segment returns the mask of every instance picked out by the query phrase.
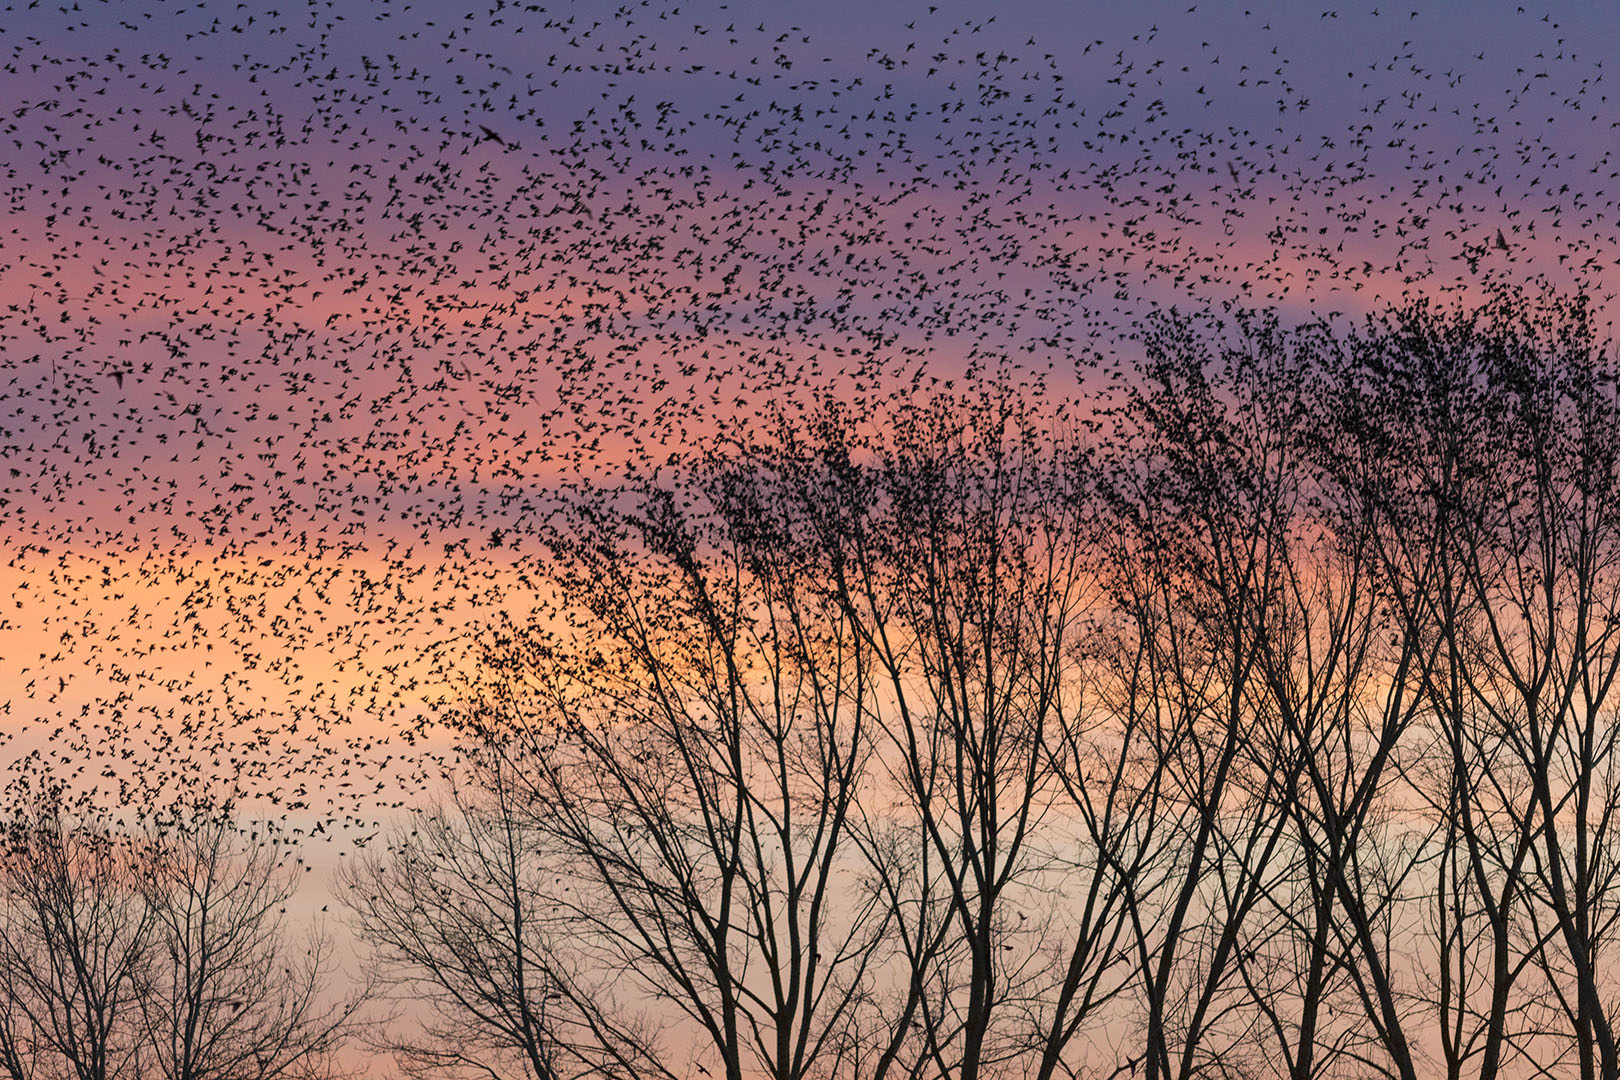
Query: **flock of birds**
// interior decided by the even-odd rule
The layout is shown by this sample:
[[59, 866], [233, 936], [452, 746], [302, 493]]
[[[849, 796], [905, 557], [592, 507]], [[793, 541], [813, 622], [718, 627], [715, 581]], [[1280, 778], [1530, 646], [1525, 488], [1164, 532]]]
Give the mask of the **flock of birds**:
[[1164, 305], [1278, 307], [1291, 317], [1351, 317], [1418, 294], [1466, 300], [1495, 285], [1587, 290], [1602, 306], [1619, 253], [1620, 171], [1599, 46], [1537, 11], [1498, 12], [1514, 32], [1476, 56], [1435, 12], [1139, 5], [1080, 37], [1024, 10], [916, 1], [821, 13], [703, 1], [423, 4], [200, 0], [181, 6], [31, 0], [0, 12], [0, 538], [6, 584], [0, 622], [0, 761], [10, 798], [65, 780], [89, 798], [140, 807], [220, 784], [305, 832], [359, 837], [431, 780], [441, 748], [417, 724], [433, 710], [444, 653], [500, 611], [520, 618], [537, 603], [535, 525], [552, 491], [658, 463], [770, 405], [807, 409], [825, 395], [870, 408], [896, 387], [997, 369], [1041, 371], [1062, 389], [1129, 360], [1132, 325]]

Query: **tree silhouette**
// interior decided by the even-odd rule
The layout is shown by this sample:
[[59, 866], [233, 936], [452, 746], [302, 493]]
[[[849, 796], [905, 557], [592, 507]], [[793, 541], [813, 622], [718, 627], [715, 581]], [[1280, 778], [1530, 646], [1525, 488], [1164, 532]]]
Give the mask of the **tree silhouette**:
[[12, 1080], [139, 1078], [178, 1080], [312, 1078], [338, 1075], [336, 1055], [361, 997], [333, 1001], [327, 996], [330, 956], [324, 940], [314, 936], [299, 959], [286, 939], [285, 911], [297, 878], [284, 861], [287, 849], [258, 836], [242, 836], [231, 817], [215, 808], [193, 808], [156, 825], [133, 829], [52, 796], [9, 824], [3, 865], [4, 916], [0, 923], [0, 1053]]
[[519, 804], [526, 790], [513, 782], [511, 764], [495, 754], [477, 757], [467, 780], [453, 789], [443, 805], [418, 811], [390, 838], [385, 855], [360, 857], [343, 876], [341, 894], [357, 937], [370, 947], [374, 978], [382, 994], [398, 1008], [397, 1023], [381, 1025], [367, 1041], [390, 1055], [408, 1076], [521, 1076], [547, 1080], [576, 1076], [668, 1076], [656, 1062], [656, 1032], [615, 1015], [612, 980], [583, 969], [580, 951], [566, 944], [576, 930], [562, 911], [563, 894], [529, 812]]
[[[544, 532], [549, 560], [537, 616], [491, 626], [440, 713], [469, 761], [450, 815], [426, 820], [363, 880], [362, 923], [401, 982], [426, 978], [443, 1021], [413, 1051], [424, 1070], [449, 1068], [476, 991], [547, 1024], [482, 1023], [536, 1075], [964, 1077], [1101, 1075], [1504, 1076], [1536, 1071], [1614, 1077], [1605, 961], [1616, 918], [1613, 820], [1620, 793], [1609, 692], [1616, 670], [1617, 362], [1579, 301], [1503, 293], [1475, 310], [1417, 303], [1349, 328], [1249, 312], [1144, 321], [1140, 357], [1089, 402], [1003, 372], [904, 388], [865, 418], [828, 396], [807, 409], [777, 408], [623, 482], [562, 490]], [[529, 955], [526, 1000], [513, 961], [482, 960], [490, 948]]]
[[169, 1080], [329, 1077], [340, 1071], [334, 1054], [344, 1045], [366, 992], [358, 981], [340, 1001], [328, 997], [335, 964], [330, 940], [314, 932], [300, 944], [292, 937], [285, 915], [298, 884], [297, 865], [288, 861], [288, 847], [265, 842], [261, 833], [244, 835], [230, 815], [203, 808], [164, 829], [144, 842], [137, 885], [151, 919], [152, 941], [139, 1001], [142, 1075]]
[[0, 977], [5, 997], [1, 1011], [0, 1047], [13, 1080], [104, 1080], [137, 1072], [141, 1061], [140, 1009], [156, 922], [141, 893], [138, 850], [106, 820], [70, 821], [58, 804], [44, 803], [32, 813], [9, 822], [4, 855], [5, 921], [0, 930]]

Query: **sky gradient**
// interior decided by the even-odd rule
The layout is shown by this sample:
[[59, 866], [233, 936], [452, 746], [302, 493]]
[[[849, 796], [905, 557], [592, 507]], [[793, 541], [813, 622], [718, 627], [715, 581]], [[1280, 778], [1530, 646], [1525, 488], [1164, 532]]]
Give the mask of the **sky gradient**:
[[405, 736], [443, 690], [439, 674], [484, 622], [540, 608], [528, 531], [559, 487], [657, 463], [769, 408], [806, 409], [831, 396], [865, 411], [899, 387], [991, 369], [1025, 371], [1062, 393], [1100, 391], [1140, 317], [1154, 309], [1276, 309], [1287, 319], [1356, 318], [1412, 296], [1468, 301], [1496, 286], [1587, 290], [1607, 321], [1616, 269], [1620, 109], [1605, 78], [1620, 32], [1606, 6], [1433, 5], [1009, 4], [914, 3], [723, 4], [45, 3], [0, 8], [0, 188], [0, 528], [6, 608], [0, 615], [0, 761], [14, 793], [49, 775], [111, 799], [163, 799], [205, 776], [291, 813], [302, 830], [329, 820], [366, 831], [427, 784], [433, 766]]

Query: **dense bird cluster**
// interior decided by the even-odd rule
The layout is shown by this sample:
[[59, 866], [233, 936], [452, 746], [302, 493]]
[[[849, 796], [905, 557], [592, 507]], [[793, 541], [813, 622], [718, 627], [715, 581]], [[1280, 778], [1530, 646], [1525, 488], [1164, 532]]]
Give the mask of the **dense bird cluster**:
[[1063, 387], [1130, 350], [1136, 320], [1163, 306], [1269, 305], [1291, 314], [1356, 314], [1416, 293], [1472, 295], [1494, 284], [1549, 285], [1608, 299], [1603, 277], [1614, 263], [1617, 183], [1602, 57], [1552, 16], [1521, 8], [1439, 34], [1424, 11], [1154, 8], [1047, 27], [1028, 11], [918, 2], [844, 13], [761, 11], [733, 4], [189, 4], [31, 2], [0, 15], [0, 180], [7, 212], [0, 240], [0, 531], [8, 602], [0, 617], [5, 760], [14, 791], [64, 779], [94, 799], [144, 806], [200, 785], [223, 785], [313, 830], [370, 822], [420, 789], [438, 747], [406, 743], [437, 694], [431, 675], [448, 642], [539, 606], [533, 533], [553, 492], [580, 481], [647, 471], [776, 402], [790, 409], [838, 398], [859, 414], [906, 387], [1025, 369]]

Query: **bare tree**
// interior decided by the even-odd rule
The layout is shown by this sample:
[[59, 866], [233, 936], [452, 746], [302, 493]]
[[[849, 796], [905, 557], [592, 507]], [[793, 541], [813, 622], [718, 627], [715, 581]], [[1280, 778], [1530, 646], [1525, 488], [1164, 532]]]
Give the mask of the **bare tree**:
[[1532, 1070], [1548, 1064], [1533, 975], [1543, 942], [1526, 938], [1532, 826], [1514, 807], [1523, 804], [1521, 776], [1512, 775], [1463, 675], [1474, 609], [1461, 587], [1460, 516], [1469, 500], [1496, 498], [1466, 462], [1491, 421], [1475, 368], [1480, 341], [1467, 318], [1449, 320], [1421, 305], [1374, 323], [1340, 348], [1322, 350], [1322, 389], [1316, 413], [1324, 473], [1357, 516], [1375, 562], [1362, 572], [1383, 590], [1386, 611], [1377, 629], [1391, 638], [1390, 656], [1421, 657], [1421, 662], [1389, 670], [1388, 694], [1417, 694], [1416, 712], [1394, 755], [1409, 818], [1426, 807], [1431, 825], [1418, 891], [1425, 893], [1418, 954], [1427, 958], [1412, 971], [1411, 991], [1424, 1007], [1406, 1014], [1405, 1024], [1439, 1048], [1447, 1077], [1510, 1075], [1512, 1058]]
[[686, 1022], [685, 1034], [652, 1062], [618, 1061], [653, 1074], [712, 1070], [733, 1080], [762, 1073], [783, 1080], [844, 1074], [864, 1052], [859, 1022], [889, 912], [862, 887], [863, 860], [850, 838], [853, 807], [867, 779], [872, 670], [844, 611], [826, 601], [825, 576], [833, 572], [813, 537], [827, 522], [772, 499], [768, 473], [815, 469], [818, 463], [788, 453], [769, 463], [734, 455], [693, 462], [679, 487], [637, 482], [621, 490], [585, 492], [567, 506], [549, 535], [562, 614], [552, 623], [516, 627], [490, 645], [474, 707], [457, 722], [493, 753], [507, 755], [523, 787], [532, 833], [560, 881], [550, 895], [599, 970]]
[[359, 997], [331, 1003], [326, 996], [327, 945], [314, 937], [301, 958], [290, 954], [284, 916], [296, 879], [268, 840], [240, 834], [229, 816], [215, 811], [187, 812], [161, 828], [125, 828], [109, 818], [53, 798], [11, 824], [2, 865], [5, 906], [0, 934], [0, 1057], [13, 1080], [156, 1078], [164, 1080], [301, 1080], [338, 1075], [335, 1057]]
[[[1292, 458], [1285, 473], [1286, 510], [1272, 574], [1280, 595], [1277, 612], [1259, 641], [1263, 689], [1289, 761], [1297, 768], [1297, 786], [1288, 801], [1306, 904], [1299, 920], [1312, 939], [1292, 1047], [1281, 1040], [1290, 1076], [1306, 1077], [1346, 1059], [1402, 1078], [1416, 1075], [1422, 1060], [1413, 1036], [1424, 1027], [1412, 1003], [1411, 981], [1419, 974], [1397, 965], [1398, 948], [1411, 936], [1407, 915], [1421, 894], [1439, 824], [1413, 816], [1401, 765], [1416, 751], [1411, 739], [1426, 711], [1439, 648], [1429, 603], [1444, 561], [1432, 527], [1423, 527], [1386, 498], [1388, 470], [1358, 409], [1347, 407], [1345, 349], [1321, 325], [1285, 334], [1269, 319], [1248, 340], [1269, 385], [1271, 432]], [[1360, 1011], [1362, 1023], [1331, 1023], [1328, 1010], [1335, 981], [1348, 1017]]]
[[203, 807], [151, 835], [144, 845], [139, 884], [149, 914], [152, 943], [139, 1002], [144, 1052], [141, 1075], [166, 1080], [301, 1080], [333, 1076], [338, 1071], [334, 1055], [342, 1045], [364, 994], [360, 988], [335, 1001], [327, 993], [334, 962], [330, 940], [314, 932], [301, 944], [290, 938], [285, 911], [298, 885], [297, 866], [289, 863], [289, 849], [255, 834], [244, 835], [230, 814]]
[[[989, 1075], [1033, 1055], [1043, 1077], [1062, 1071], [1068, 1046], [1128, 982], [1126, 881], [1151, 845], [1143, 831], [1154, 806], [1137, 734], [1121, 734], [1111, 779], [1093, 775], [1103, 714], [1091, 712], [1082, 672], [1102, 594], [1094, 571], [1086, 453], [1048, 431], [1020, 388], [987, 380], [967, 392], [896, 404], [884, 432], [866, 435], [835, 407], [806, 425], [782, 420], [741, 435], [665, 483], [579, 493], [555, 522], [552, 572], [562, 604], [549, 623], [496, 635], [454, 724], [525, 789], [528, 853], [555, 869], [547, 899], [600, 969], [629, 975], [651, 1002], [683, 1013], [726, 1075]], [[1072, 906], [1064, 886], [1085, 877], [1086, 902]], [[441, 871], [465, 881], [465, 867], [440, 850]]]
[[581, 971], [580, 952], [567, 944], [576, 929], [565, 916], [544, 840], [519, 800], [527, 798], [521, 786], [514, 788], [510, 763], [494, 753], [476, 756], [443, 805], [415, 813], [391, 837], [386, 854], [358, 858], [342, 879], [342, 895], [357, 936], [369, 949], [376, 982], [398, 1009], [397, 1022], [380, 1024], [371, 1044], [392, 1056], [407, 1076], [527, 1077], [538, 1080], [591, 1076], [670, 1076], [657, 1066], [656, 1030], [624, 1019], [615, 1009], [611, 977]]
[[1219, 326], [1168, 317], [1147, 329], [1143, 365], [1115, 408], [1108, 446], [1107, 490], [1114, 527], [1106, 534], [1115, 602], [1129, 622], [1128, 692], [1117, 694], [1118, 709], [1145, 734], [1168, 848], [1162, 857], [1175, 872], [1134, 874], [1128, 885], [1143, 1031], [1140, 1044], [1123, 1065], [1148, 1077], [1188, 1077], [1213, 1069], [1260, 1070], [1265, 1019], [1243, 978], [1253, 972], [1256, 918], [1293, 864], [1285, 843], [1294, 763], [1264, 692], [1263, 643], [1278, 619], [1282, 595], [1275, 572], [1286, 535], [1290, 450], [1278, 436], [1274, 410], [1284, 405], [1245, 351], [1225, 346]]
[[[1102, 597], [1093, 562], [1090, 455], [1063, 430], [1063, 412], [1042, 413], [1040, 387], [991, 380], [894, 408], [888, 430], [864, 448], [867, 461], [846, 463], [844, 502], [861, 506], [836, 540], [845, 565], [836, 598], [871, 651], [884, 694], [874, 732], [885, 788], [899, 801], [886, 825], [909, 839], [907, 861], [876, 863], [907, 969], [899, 1006], [873, 1076], [897, 1063], [911, 1075], [986, 1076], [1034, 1052], [1038, 1075], [1053, 1075], [1075, 1033], [1118, 993], [1124, 881], [1121, 860], [1133, 860], [1128, 837], [1150, 802], [1128, 794], [1136, 776], [1090, 779], [1102, 726], [1088, 711], [1085, 650]], [[1122, 735], [1123, 766], [1130, 769], [1131, 736]], [[1081, 842], [1057, 840], [1072, 827]]]
[[152, 946], [154, 919], [140, 888], [140, 860], [134, 845], [107, 819], [90, 814], [76, 821], [58, 799], [47, 800], [9, 824], [2, 864], [5, 916], [0, 928], [0, 1029], [4, 1062], [14, 1080], [99, 1080], [139, 1074], [144, 1062], [138, 1013]]
[[[1525, 1066], [1565, 1071], [1573, 1057], [1577, 1075], [1613, 1077], [1619, 1067], [1607, 967], [1617, 914], [1615, 816], [1620, 807], [1612, 686], [1620, 656], [1620, 575], [1616, 571], [1620, 497], [1620, 405], [1616, 399], [1617, 359], [1581, 300], [1499, 293], [1477, 311], [1439, 312], [1421, 304], [1388, 320], [1357, 362], [1356, 377], [1390, 402], [1367, 416], [1388, 449], [1380, 465], [1407, 485], [1402, 495], [1409, 521], [1435, 536], [1439, 568], [1427, 590], [1442, 659], [1426, 691], [1450, 771], [1435, 803], [1461, 821], [1450, 887], [1442, 894], [1447, 982], [1441, 988], [1450, 1026], [1447, 1051], [1454, 1068], [1479, 1045], [1482, 1075], [1496, 1075], [1515, 1055]], [[1470, 977], [1484, 1004], [1467, 1008], [1462, 983]]]

